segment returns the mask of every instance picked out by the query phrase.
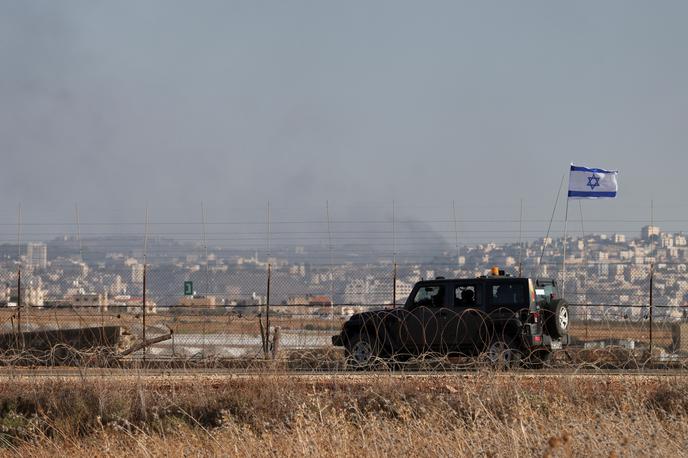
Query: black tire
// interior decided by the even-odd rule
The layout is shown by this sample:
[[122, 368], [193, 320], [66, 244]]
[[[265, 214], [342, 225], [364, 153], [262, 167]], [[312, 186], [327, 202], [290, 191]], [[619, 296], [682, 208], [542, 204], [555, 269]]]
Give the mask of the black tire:
[[348, 367], [359, 370], [372, 368], [379, 355], [379, 350], [377, 340], [366, 333], [357, 333], [345, 339], [345, 346], [346, 362]]
[[487, 350], [487, 358], [491, 367], [498, 370], [506, 370], [518, 367], [522, 361], [522, 352], [514, 346], [512, 342], [507, 342], [507, 339], [498, 338], [492, 341]]
[[568, 305], [563, 299], [557, 299], [546, 305], [544, 312], [545, 316], [544, 322], [547, 333], [554, 339], [562, 338], [568, 334], [568, 328], [570, 320]]

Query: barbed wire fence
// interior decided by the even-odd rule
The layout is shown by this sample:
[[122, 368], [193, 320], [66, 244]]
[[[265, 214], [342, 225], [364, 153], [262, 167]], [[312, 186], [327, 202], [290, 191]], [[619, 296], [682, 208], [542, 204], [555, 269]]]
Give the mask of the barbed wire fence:
[[[412, 284], [408, 279], [472, 277], [483, 272], [467, 272], [445, 264], [426, 265], [420, 270], [418, 265], [361, 266], [333, 268], [329, 264], [310, 267], [307, 276], [303, 266], [285, 264], [237, 269], [200, 269], [188, 272], [152, 265], [141, 271], [140, 288], [127, 297], [78, 293], [65, 297], [40, 296], [35, 284], [35, 272], [10, 272], [3, 274], [5, 308], [0, 308], [0, 347], [5, 350], [0, 359], [4, 365], [75, 365], [139, 367], [215, 367], [262, 368], [266, 361], [281, 361], [283, 367], [297, 369], [346, 369], [345, 351], [332, 345], [331, 337], [339, 333], [344, 322], [355, 313], [402, 308]], [[687, 315], [680, 297], [688, 292], [678, 266], [665, 265], [658, 269], [648, 265], [592, 263], [567, 269], [571, 344], [556, 360], [560, 366], [601, 364], [618, 367], [685, 367]], [[437, 348], [411, 351], [416, 358], [445, 367], [456, 367]], [[661, 291], [652, 292], [654, 278], [663, 279]], [[543, 265], [544, 270], [557, 276], [556, 265]], [[454, 325], [454, 332], [464, 332], [460, 318]], [[597, 279], [604, 277], [605, 283], [589, 281], [590, 272]], [[84, 278], [81, 271], [69, 273], [75, 278]], [[449, 331], [434, 328], [423, 333]], [[49, 283], [42, 285], [48, 291], [54, 290]]]
[[[104, 223], [83, 221], [76, 206], [75, 223], [24, 222], [19, 209], [16, 234], [4, 231], [5, 244], [0, 243], [0, 316], [0, 365], [79, 365], [133, 367], [263, 367], [269, 361], [287, 368], [338, 369], [347, 367], [346, 353], [330, 341], [354, 313], [402, 308], [415, 281], [437, 277], [472, 278], [485, 274], [492, 265], [502, 266], [510, 275], [552, 277], [563, 285], [560, 232], [555, 225], [548, 240], [541, 239], [547, 220], [525, 219], [522, 202], [517, 217], [464, 218], [453, 201], [450, 215], [416, 219], [399, 217], [400, 206], [394, 202], [386, 210], [392, 218], [338, 218], [327, 201], [324, 219], [291, 218], [268, 205], [265, 220], [258, 217], [228, 221], [209, 221], [202, 205], [200, 222], [152, 221], [132, 222]], [[554, 361], [563, 366], [613, 364], [622, 367], [684, 367], [688, 350], [686, 255], [652, 232], [644, 246], [636, 245], [615, 250], [615, 259], [606, 259], [607, 246], [644, 220], [587, 219], [585, 225], [615, 233], [611, 241], [585, 232], [581, 210], [581, 236], [569, 234], [565, 297], [571, 307], [570, 344]], [[433, 347], [413, 350], [415, 361], [433, 361], [441, 367], [462, 367]], [[43, 240], [67, 233], [58, 247], [66, 254], [47, 260], [41, 245], [24, 240]], [[684, 220], [664, 218], [652, 221], [681, 226]], [[461, 320], [454, 320], [454, 328], [432, 331], [458, 333]], [[680, 233], [674, 240], [683, 248], [687, 243]], [[226, 252], [209, 245], [233, 247]], [[609, 231], [610, 224], [621, 230]], [[9, 229], [14, 223], [0, 224]]]

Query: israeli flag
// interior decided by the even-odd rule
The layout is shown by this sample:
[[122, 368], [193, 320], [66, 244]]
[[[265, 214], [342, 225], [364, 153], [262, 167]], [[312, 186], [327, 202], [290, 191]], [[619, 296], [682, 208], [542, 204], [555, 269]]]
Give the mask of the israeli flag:
[[571, 164], [569, 180], [569, 186], [568, 197], [574, 199], [597, 198], [612, 198], [616, 197], [618, 188], [617, 179], [618, 171], [610, 171], [602, 169], [577, 166]]

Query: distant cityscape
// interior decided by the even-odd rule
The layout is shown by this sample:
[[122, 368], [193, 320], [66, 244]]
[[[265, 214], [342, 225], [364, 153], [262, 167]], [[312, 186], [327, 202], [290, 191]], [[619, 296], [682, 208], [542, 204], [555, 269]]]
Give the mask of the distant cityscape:
[[[562, 283], [563, 239], [543, 238], [522, 243], [484, 243], [436, 253], [428, 252], [426, 259], [411, 260], [400, 258], [395, 266], [388, 253], [376, 253], [373, 248], [363, 255], [351, 254], [351, 259], [336, 263], [322, 262], [327, 256], [327, 248], [320, 245], [275, 248], [269, 257], [244, 249], [208, 247], [202, 250], [196, 245], [163, 238], [149, 240], [146, 262], [146, 303], [151, 311], [168, 306], [227, 307], [257, 307], [266, 303], [267, 269], [271, 267], [271, 305], [312, 306], [327, 311], [333, 303], [341, 306], [344, 314], [359, 306], [402, 304], [416, 281], [440, 276], [473, 277], [484, 274], [493, 266], [499, 266], [511, 274], [556, 278]], [[66, 236], [54, 240], [0, 245], [0, 305], [15, 306], [21, 294], [21, 304], [33, 307], [88, 307], [102, 309], [116, 307], [141, 308], [143, 303], [144, 255], [140, 237], [97, 237], [82, 241]], [[653, 296], [656, 316], [672, 319], [684, 317], [688, 308], [688, 240], [685, 234], [663, 232], [658, 226], [644, 226], [636, 238], [628, 238], [623, 234], [596, 234], [567, 238], [565, 295], [572, 304], [588, 304], [583, 313], [618, 313], [626, 318], [642, 319], [649, 303], [650, 266], [653, 273]], [[193, 294], [184, 296], [184, 281], [193, 281]], [[21, 269], [21, 292], [17, 290], [17, 272]]]

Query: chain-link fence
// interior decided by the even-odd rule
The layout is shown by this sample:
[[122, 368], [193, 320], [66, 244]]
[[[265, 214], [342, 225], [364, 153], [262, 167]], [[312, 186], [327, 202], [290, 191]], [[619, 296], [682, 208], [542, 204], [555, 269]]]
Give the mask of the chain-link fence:
[[[173, 265], [148, 265], [125, 272], [133, 277], [125, 291], [120, 284], [123, 273], [104, 265], [88, 269], [83, 266], [65, 268], [57, 275], [28, 269], [1, 272], [0, 344], [5, 364], [68, 364], [115, 365], [150, 364], [250, 367], [274, 359], [292, 368], [344, 368], [350, 353], [332, 345], [332, 337], [339, 334], [343, 324], [353, 315], [376, 310], [402, 310], [414, 284], [421, 279], [448, 278], [474, 278], [487, 273], [444, 264], [309, 265], [269, 264], [239, 265], [233, 268], [208, 263], [195, 269], [182, 269]], [[676, 365], [683, 367], [688, 351], [687, 307], [688, 287], [684, 269], [678, 265], [588, 263], [567, 266], [565, 276], [559, 266], [549, 265], [523, 269], [521, 274], [555, 278], [569, 305], [568, 344], [560, 350], [559, 364], [615, 364], [623, 366]], [[450, 311], [456, 316], [433, 333], [470, 334], [463, 311]], [[413, 360], [430, 356], [446, 363], [452, 351], [429, 345], [408, 351]], [[476, 309], [481, 327], [494, 319], [489, 311]], [[419, 324], [426, 329], [434, 319], [433, 315]], [[402, 319], [401, 330], [410, 326], [408, 316]], [[510, 273], [517, 277], [520, 269], [511, 265]], [[495, 338], [482, 336], [484, 343]]]

